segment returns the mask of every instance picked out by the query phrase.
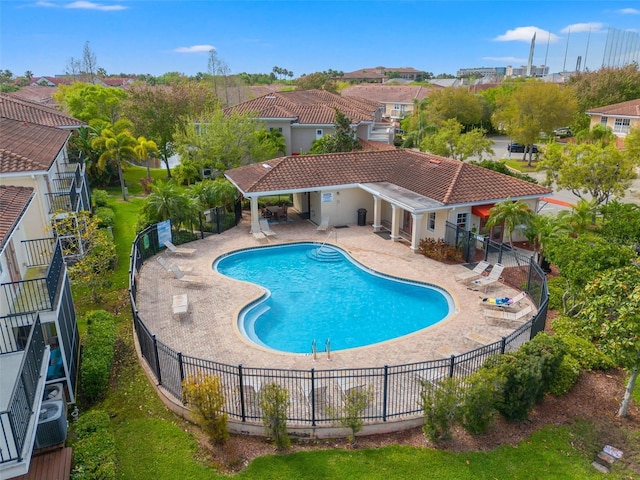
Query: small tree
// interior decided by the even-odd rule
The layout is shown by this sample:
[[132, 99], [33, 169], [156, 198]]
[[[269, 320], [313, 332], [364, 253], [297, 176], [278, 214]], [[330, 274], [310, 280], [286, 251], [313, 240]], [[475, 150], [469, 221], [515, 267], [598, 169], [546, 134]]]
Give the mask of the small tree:
[[278, 450], [287, 450], [290, 446], [290, 439], [288, 435], [286, 424], [287, 414], [287, 410], [290, 404], [289, 393], [286, 388], [274, 383], [270, 383], [262, 387], [259, 397], [259, 404], [263, 414], [263, 422], [267, 434], [271, 436], [275, 442]]
[[457, 383], [455, 379], [451, 378], [442, 379], [436, 386], [427, 382], [423, 382], [420, 394], [420, 399], [425, 421], [423, 428], [424, 434], [432, 441], [436, 441], [445, 439], [449, 437], [452, 424], [454, 423], [459, 416], [459, 410], [457, 394]]
[[505, 200], [494, 205], [489, 212], [489, 218], [486, 224], [487, 229], [497, 225], [504, 224], [504, 228], [509, 240], [509, 244], [513, 249], [513, 233], [515, 229], [521, 225], [527, 225], [533, 214], [530, 208], [527, 204], [520, 200], [513, 202], [509, 197]]
[[228, 439], [227, 420], [227, 416], [224, 411], [225, 399], [220, 377], [213, 375], [200, 373], [196, 375], [190, 375], [183, 382], [183, 392], [185, 403], [191, 406], [191, 410], [195, 419], [201, 426], [214, 443], [223, 443]]
[[364, 423], [363, 416], [366, 408], [373, 399], [373, 393], [372, 386], [370, 385], [366, 388], [350, 388], [342, 397], [342, 405], [338, 410], [332, 413], [333, 416], [337, 416], [341, 425], [351, 429], [351, 434], [349, 438], [351, 445], [356, 445], [356, 435], [362, 428]]
[[336, 108], [334, 123], [335, 133], [330, 135], [326, 135], [321, 138], [314, 141], [311, 147], [310, 153], [317, 154], [327, 153], [348, 152], [361, 149], [360, 144], [351, 126], [351, 119]]

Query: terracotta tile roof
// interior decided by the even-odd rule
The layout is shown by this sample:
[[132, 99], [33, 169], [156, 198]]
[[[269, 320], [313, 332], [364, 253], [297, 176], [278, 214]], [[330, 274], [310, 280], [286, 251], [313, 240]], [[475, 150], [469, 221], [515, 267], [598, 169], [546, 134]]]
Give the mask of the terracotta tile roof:
[[58, 87], [44, 86], [25, 86], [14, 92], [9, 92], [8, 95], [12, 97], [47, 106], [54, 109], [57, 103], [53, 98], [53, 94], [57, 92]]
[[367, 183], [389, 182], [446, 205], [499, 201], [507, 197], [516, 198], [550, 195], [551, 189], [470, 164], [451, 159], [405, 149], [383, 151], [369, 151], [316, 155], [305, 155], [284, 157], [261, 163], [241, 167], [227, 171], [225, 175], [233, 181], [243, 193], [251, 193], [300, 190]]
[[25, 121], [19, 121], [0, 117], [0, 136], [2, 142], [0, 146], [0, 173], [21, 172], [48, 170], [72, 133], [68, 130], [29, 123]]
[[58, 127], [67, 128], [78, 127], [85, 124], [84, 122], [65, 114], [53, 108], [40, 104], [5, 94], [0, 93], [0, 117], [42, 125], [53, 127]]
[[348, 98], [320, 90], [303, 90], [301, 91], [273, 92], [225, 109], [225, 113], [236, 112], [240, 113], [257, 112], [259, 118], [270, 118], [295, 119], [294, 123], [312, 125], [333, 125], [335, 114], [334, 107], [350, 118], [352, 123], [356, 124], [362, 121], [373, 121], [375, 110], [382, 107], [380, 103], [360, 98]]
[[11, 233], [18, 224], [23, 214], [30, 202], [33, 195], [34, 190], [30, 187], [8, 186], [0, 185], [0, 251], [4, 248], [5, 244], [8, 240]]
[[640, 117], [640, 98], [637, 99], [610, 105], [588, 110], [585, 114], [590, 115], [596, 114], [603, 115], [615, 115], [635, 117]]
[[372, 140], [365, 140], [358, 137], [358, 140], [361, 145], [363, 150], [372, 150], [376, 151], [389, 150], [396, 150], [396, 147], [394, 145], [378, 141]]
[[423, 86], [399, 86], [378, 84], [372, 85], [358, 85], [347, 88], [341, 91], [341, 96], [354, 97], [359, 97], [382, 103], [400, 103], [411, 104], [415, 100], [420, 100], [428, 96], [429, 93], [434, 90]]

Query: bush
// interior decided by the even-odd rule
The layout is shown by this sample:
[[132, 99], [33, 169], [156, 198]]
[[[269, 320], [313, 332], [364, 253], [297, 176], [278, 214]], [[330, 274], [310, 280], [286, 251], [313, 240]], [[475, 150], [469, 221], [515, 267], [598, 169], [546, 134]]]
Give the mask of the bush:
[[224, 411], [225, 401], [222, 384], [220, 377], [212, 375], [197, 374], [199, 375], [190, 375], [183, 382], [183, 389], [185, 404], [191, 405], [191, 410], [195, 419], [209, 436], [213, 442], [220, 444], [225, 442], [228, 438], [227, 421], [227, 416]]
[[450, 435], [451, 426], [459, 416], [457, 390], [457, 382], [451, 378], [446, 378], [438, 383], [438, 385], [433, 385], [427, 382], [423, 383], [420, 395], [421, 399], [421, 404], [425, 421], [423, 428], [424, 434], [432, 441], [447, 439]]
[[87, 323], [88, 327], [82, 352], [80, 371], [80, 381], [83, 395], [90, 401], [94, 401], [102, 396], [106, 390], [113, 361], [116, 333], [114, 317], [106, 311], [91, 311], [87, 316]]
[[105, 207], [108, 205], [108, 200], [109, 196], [106, 190], [93, 189], [91, 193], [92, 205], [94, 208]]
[[287, 389], [274, 383], [263, 386], [260, 392], [259, 403], [263, 413], [263, 422], [267, 434], [271, 436], [275, 442], [278, 450], [284, 450], [290, 448], [290, 440], [286, 426], [287, 410], [290, 404], [289, 393]]
[[111, 208], [107, 207], [98, 207], [94, 209], [94, 215], [98, 220], [98, 227], [101, 228], [112, 227], [115, 222], [115, 212]]
[[603, 353], [590, 341], [574, 334], [566, 333], [560, 333], [555, 336], [561, 337], [567, 346], [567, 354], [574, 358], [578, 363], [581, 369], [589, 371], [594, 370], [607, 370], [612, 368], [616, 365], [608, 356]]
[[558, 277], [554, 277], [547, 280], [547, 284], [549, 293], [549, 301], [548, 308], [554, 310], [563, 311], [563, 296], [567, 288], [567, 280], [559, 275]]
[[353, 446], [356, 442], [356, 434], [362, 429], [364, 422], [363, 416], [366, 408], [373, 398], [373, 391], [370, 384], [367, 389], [359, 388], [350, 388], [342, 397], [342, 407], [335, 412], [331, 412], [333, 416], [338, 417], [341, 425], [351, 429], [351, 434], [349, 440]]
[[496, 384], [490, 373], [486, 370], [480, 370], [466, 380], [467, 387], [462, 390], [462, 398], [460, 408], [460, 420], [461, 424], [465, 430], [474, 435], [486, 433], [494, 418], [496, 412], [494, 407], [494, 403], [496, 394]]
[[570, 355], [565, 355], [549, 387], [549, 392], [556, 396], [562, 396], [568, 392], [578, 380], [580, 373], [580, 365], [578, 361]]
[[99, 410], [94, 410], [80, 416], [74, 428], [76, 439], [73, 445], [73, 468], [71, 474], [71, 480], [110, 480], [116, 478], [116, 448], [114, 436], [110, 429], [110, 419], [106, 412]]
[[442, 239], [437, 240], [428, 238], [420, 240], [419, 248], [419, 252], [429, 258], [439, 261], [446, 261], [462, 262], [463, 260], [462, 252], [454, 246], [449, 245]]
[[539, 388], [535, 398], [537, 402], [541, 401], [549, 390], [550, 385], [558, 369], [567, 350], [567, 346], [560, 337], [554, 336], [550, 336], [543, 331], [535, 336], [532, 340], [522, 346], [516, 355], [524, 355], [538, 359], [540, 371], [540, 381], [538, 385]]

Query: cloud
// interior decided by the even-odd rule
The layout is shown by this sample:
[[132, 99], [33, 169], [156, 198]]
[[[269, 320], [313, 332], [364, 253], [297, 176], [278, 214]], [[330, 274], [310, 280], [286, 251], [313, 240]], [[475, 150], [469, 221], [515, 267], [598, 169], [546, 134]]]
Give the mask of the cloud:
[[486, 57], [482, 57], [482, 60], [493, 61], [503, 63], [521, 63], [525, 62], [526, 59], [514, 57], [506, 56], [508, 57], [492, 57], [488, 56]]
[[495, 41], [499, 41], [503, 42], [510, 41], [519, 41], [529, 43], [531, 40], [534, 34], [536, 34], [538, 40], [544, 39], [545, 41], [547, 38], [550, 43], [554, 43], [560, 40], [558, 36], [545, 30], [532, 26], [528, 26], [524, 27], [518, 27], [512, 30], [507, 30], [506, 34], [500, 35], [493, 39]]
[[625, 8], [623, 9], [617, 10], [617, 14], [618, 13], [625, 15], [636, 15], [640, 14], [640, 10], [633, 8]]
[[216, 50], [214, 46], [208, 45], [194, 45], [189, 47], [179, 47], [173, 50], [173, 52], [180, 53], [195, 53], [208, 52], [212, 50]]
[[80, 1], [72, 2], [64, 6], [64, 8], [69, 9], [85, 9], [89, 10], [110, 11], [115, 11], [124, 10], [128, 8], [122, 5], [104, 5], [86, 1]]
[[590, 22], [588, 23], [580, 23], [569, 25], [561, 30], [562, 33], [571, 33], [588, 32], [597, 33], [603, 31], [604, 24], [597, 22]]

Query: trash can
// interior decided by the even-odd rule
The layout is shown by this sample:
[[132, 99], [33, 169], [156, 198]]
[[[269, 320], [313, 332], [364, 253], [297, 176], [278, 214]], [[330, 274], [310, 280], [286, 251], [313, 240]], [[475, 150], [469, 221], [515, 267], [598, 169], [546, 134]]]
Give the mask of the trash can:
[[361, 208], [357, 210], [358, 216], [357, 225], [360, 226], [365, 226], [366, 224], [366, 216], [367, 210], [363, 208]]

